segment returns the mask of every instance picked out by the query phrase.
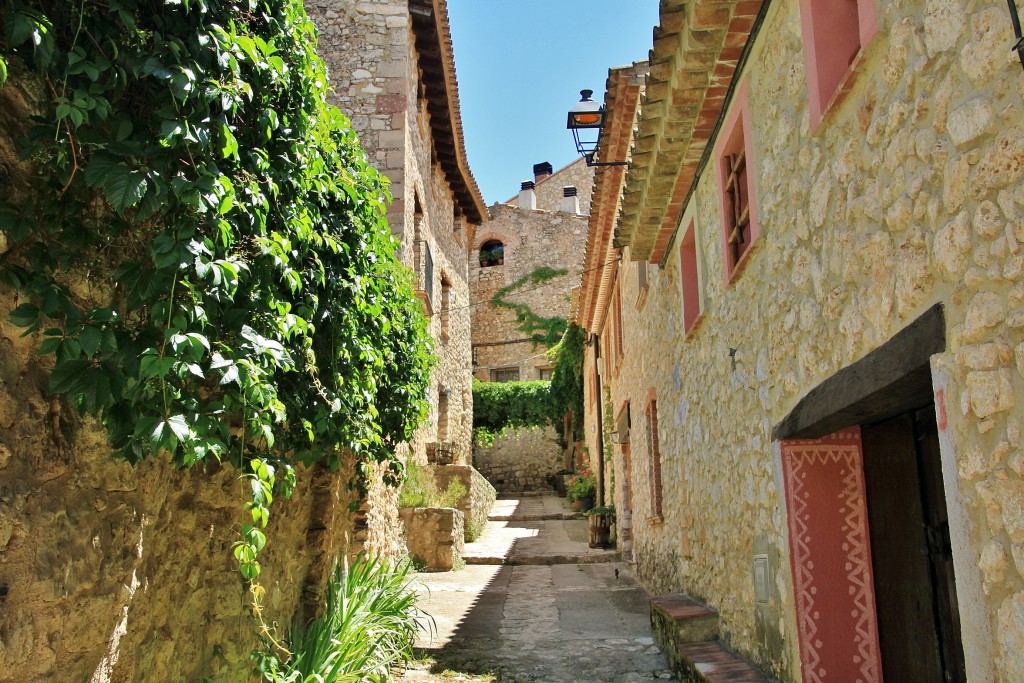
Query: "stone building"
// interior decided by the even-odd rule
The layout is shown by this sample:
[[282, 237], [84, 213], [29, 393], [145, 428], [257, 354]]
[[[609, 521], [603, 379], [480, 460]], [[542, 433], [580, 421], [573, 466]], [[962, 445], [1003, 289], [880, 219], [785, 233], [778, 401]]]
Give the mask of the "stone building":
[[[1024, 142], [1024, 83], [1006, 4], [992, 0], [710, 2], [662, 1], [648, 76], [633, 67], [610, 71], [601, 159], [630, 161], [628, 169], [604, 168], [597, 174], [578, 322], [592, 335], [587, 360], [587, 445], [614, 458], [603, 479], [605, 497], [619, 508], [620, 539], [652, 594], [685, 594], [709, 606], [720, 640], [679, 649], [686, 659], [743, 657], [781, 681], [1024, 681], [1024, 403]], [[655, 602], [668, 611], [687, 602], [678, 595]], [[593, 271], [621, 252], [622, 264]]]
[[[559, 340], [570, 316], [570, 298], [580, 281], [587, 231], [587, 221], [594, 171], [580, 159], [553, 173], [549, 162], [535, 164], [533, 180], [523, 181], [520, 193], [505, 203], [491, 206], [491, 218], [479, 227], [470, 260], [472, 313], [472, 347], [474, 376], [482, 381], [510, 381], [551, 380], [552, 365], [545, 352]], [[549, 479], [567, 464], [556, 426], [534, 429], [518, 429], [499, 437], [492, 446], [474, 448], [474, 465], [500, 492], [511, 493], [549, 489]]]
[[[35, 353], [39, 337], [27, 337], [7, 319], [19, 299], [6, 285], [0, 287], [0, 681], [195, 681], [209, 675], [219, 681], [248, 681], [253, 628], [245, 615], [249, 606], [231, 555], [242, 513], [238, 472], [227, 464], [182, 472], [153, 456], [136, 467], [112, 459], [102, 427], [47, 391], [48, 361]], [[486, 209], [465, 162], [452, 53], [444, 0], [307, 4], [321, 31], [321, 54], [329, 64], [337, 103], [352, 119], [372, 160], [391, 178], [394, 201], [389, 216], [404, 262], [414, 270], [439, 361], [432, 378], [429, 422], [419, 431], [411, 448], [415, 458], [425, 459], [427, 442], [455, 441], [461, 462], [468, 462], [471, 425], [468, 252]], [[368, 519], [355, 519], [349, 510], [353, 494], [347, 487], [354, 466], [350, 461], [333, 474], [324, 468], [300, 468], [291, 500], [275, 502], [267, 534], [271, 541], [261, 554], [264, 619], [281, 627], [321, 604], [323, 587], [339, 558], [363, 547], [392, 557], [406, 553], [392, 488], [371, 486]], [[7, 191], [28, 180], [10, 141], [43, 104], [14, 74], [0, 92], [0, 158]], [[451, 469], [471, 481], [482, 480], [464, 467]], [[0, 251], [8, 247], [0, 232]]]
[[544, 353], [552, 346], [548, 324], [563, 330], [568, 317], [570, 292], [579, 284], [587, 231], [587, 219], [594, 172], [581, 158], [553, 174], [551, 164], [544, 162], [534, 166], [534, 179], [523, 182], [520, 193], [505, 203], [496, 203], [491, 208], [491, 218], [478, 229], [470, 257], [472, 316], [472, 343], [474, 376], [483, 381], [497, 381], [550, 379], [550, 364]]
[[[401, 259], [415, 273], [416, 287], [429, 319], [437, 363], [431, 378], [429, 418], [411, 443], [411, 457], [424, 464], [440, 451], [458, 465], [471, 462], [472, 409], [468, 254], [474, 243], [477, 227], [487, 216], [487, 210], [466, 160], [452, 47], [445, 0], [374, 0], [356, 3], [331, 3], [315, 0], [305, 5], [320, 34], [319, 52], [328, 67], [334, 102], [349, 115], [371, 160], [390, 180], [394, 201], [387, 216], [401, 247]], [[398, 526], [397, 508], [389, 504], [368, 510], [368, 541]]]

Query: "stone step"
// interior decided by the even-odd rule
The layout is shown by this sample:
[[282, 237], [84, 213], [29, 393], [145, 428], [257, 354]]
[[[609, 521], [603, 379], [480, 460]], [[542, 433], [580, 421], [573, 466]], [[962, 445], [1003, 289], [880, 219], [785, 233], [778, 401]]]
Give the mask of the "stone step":
[[676, 650], [681, 644], [717, 640], [719, 636], [719, 620], [718, 613], [708, 606], [684, 594], [677, 593], [650, 597], [652, 625], [659, 637], [663, 637], [666, 644], [671, 643]]
[[489, 521], [537, 521], [560, 520], [581, 520], [586, 519], [586, 515], [580, 512], [564, 512], [560, 513], [519, 514], [504, 514], [498, 513], [489, 515]]
[[773, 679], [769, 678], [744, 659], [724, 646], [720, 641], [710, 641], [682, 645], [679, 661], [673, 661], [673, 657], [669, 657], [671, 665], [681, 681], [696, 683], [773, 683]]
[[516, 554], [510, 557], [475, 555], [468, 554], [463, 557], [466, 564], [473, 565], [528, 565], [532, 566], [553, 565], [571, 565], [619, 562], [619, 554], [613, 550], [599, 552], [592, 551], [584, 554], [552, 554], [524, 555]]

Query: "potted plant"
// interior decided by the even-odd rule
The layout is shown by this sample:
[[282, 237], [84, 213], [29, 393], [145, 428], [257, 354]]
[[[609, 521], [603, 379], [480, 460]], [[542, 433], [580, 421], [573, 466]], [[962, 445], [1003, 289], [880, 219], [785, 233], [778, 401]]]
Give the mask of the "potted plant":
[[596, 480], [590, 469], [584, 469], [571, 477], [567, 483], [567, 498], [572, 501], [578, 502], [580, 510], [586, 511], [593, 507], [594, 503], [594, 495], [596, 487]]
[[588, 527], [588, 545], [592, 548], [606, 548], [611, 546], [611, 527], [615, 522], [615, 510], [614, 506], [597, 506], [590, 509], [587, 513], [589, 522]]

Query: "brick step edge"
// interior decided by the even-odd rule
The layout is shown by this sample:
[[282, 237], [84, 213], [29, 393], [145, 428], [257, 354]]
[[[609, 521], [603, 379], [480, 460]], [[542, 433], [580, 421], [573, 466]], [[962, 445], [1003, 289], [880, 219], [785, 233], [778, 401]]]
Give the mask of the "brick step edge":
[[683, 621], [708, 617], [718, 619], [717, 611], [705, 604], [682, 593], [675, 593], [653, 596], [649, 597], [652, 609], [659, 611], [670, 620]]
[[684, 644], [680, 649], [680, 656], [677, 661], [670, 660], [673, 668], [679, 677], [680, 681], [692, 683], [775, 683], [773, 679], [768, 677], [743, 658], [718, 641]]

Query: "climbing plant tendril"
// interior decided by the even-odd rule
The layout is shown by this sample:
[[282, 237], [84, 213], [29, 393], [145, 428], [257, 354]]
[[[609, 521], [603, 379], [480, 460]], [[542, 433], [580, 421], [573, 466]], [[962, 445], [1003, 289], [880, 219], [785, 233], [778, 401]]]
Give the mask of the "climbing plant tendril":
[[497, 291], [490, 300], [492, 306], [515, 310], [519, 325], [518, 329], [529, 336], [534, 345], [541, 344], [551, 347], [561, 339], [566, 329], [567, 319], [558, 317], [542, 317], [533, 312], [528, 305], [509, 301], [505, 298], [527, 284], [539, 285], [569, 272], [565, 269], [558, 269], [542, 266]]
[[55, 356], [49, 389], [103, 422], [116, 455], [133, 462], [161, 452], [182, 467], [222, 458], [240, 465], [249, 482], [248, 519], [234, 552], [244, 577], [255, 581], [274, 492], [290, 491], [295, 464], [321, 462], [335, 469], [347, 453], [357, 462], [357, 485], [365, 486], [371, 464], [384, 463], [388, 483], [397, 483], [403, 471], [393, 447], [408, 439], [422, 415], [432, 356], [424, 318], [383, 216], [388, 195], [385, 181], [370, 167], [345, 116], [326, 102], [326, 70], [315, 53], [315, 31], [297, 0], [110, 0], [104, 3], [61, 0], [5, 0], [0, 7], [0, 82], [41, 96], [44, 109], [21, 144], [32, 178], [1, 198], [0, 225], [10, 247], [0, 258], [0, 277], [22, 297], [10, 319], [30, 333], [41, 333], [40, 352]]

